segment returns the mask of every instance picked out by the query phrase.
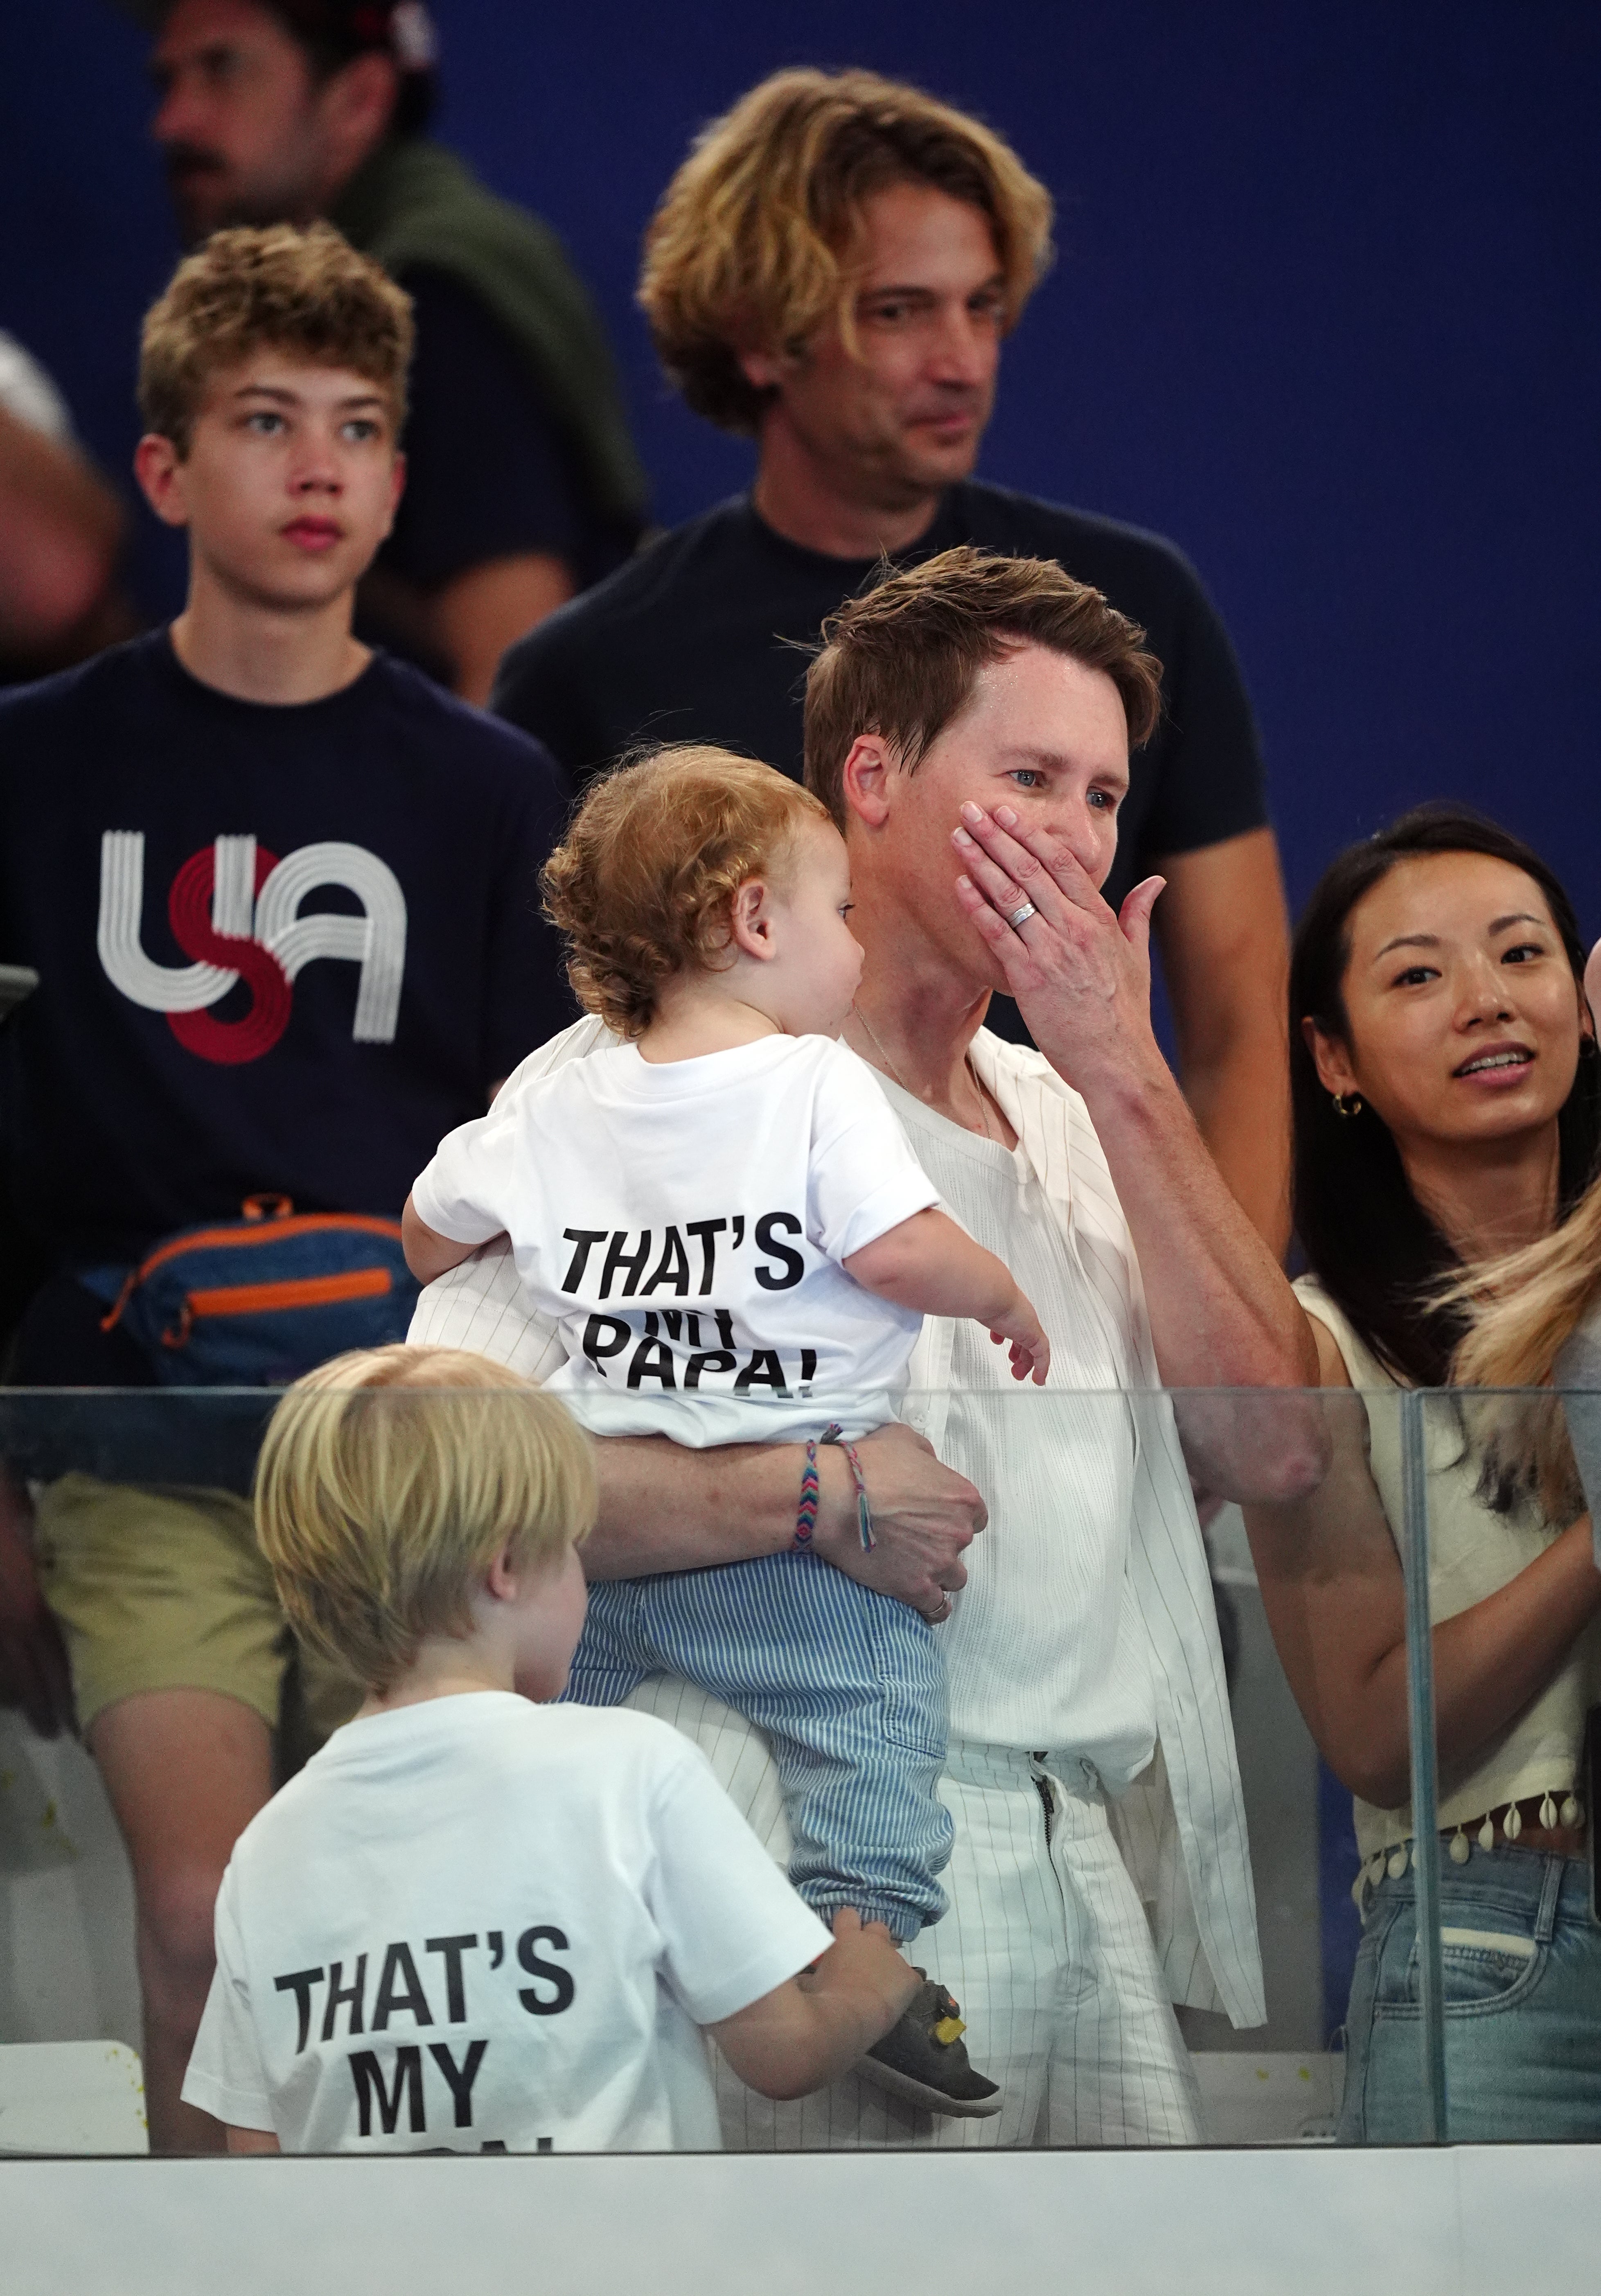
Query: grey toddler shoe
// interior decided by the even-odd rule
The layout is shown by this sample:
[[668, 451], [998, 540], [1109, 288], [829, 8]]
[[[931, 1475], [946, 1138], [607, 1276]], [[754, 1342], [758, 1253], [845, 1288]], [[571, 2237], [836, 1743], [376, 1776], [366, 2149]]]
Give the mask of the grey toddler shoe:
[[894, 2026], [858, 2063], [855, 2070], [867, 2080], [926, 2111], [950, 2117], [989, 2117], [1001, 2111], [1003, 2097], [998, 2086], [972, 2068], [961, 2036], [965, 2030], [956, 2002], [948, 1990], [917, 1970], [924, 1981], [912, 2002]]

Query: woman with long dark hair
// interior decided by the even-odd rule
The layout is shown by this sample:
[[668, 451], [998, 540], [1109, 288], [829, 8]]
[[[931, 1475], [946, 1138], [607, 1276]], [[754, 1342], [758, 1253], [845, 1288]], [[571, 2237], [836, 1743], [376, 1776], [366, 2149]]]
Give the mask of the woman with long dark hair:
[[1444, 1388], [1468, 1321], [1460, 1288], [1470, 1269], [1553, 1234], [1584, 1193], [1601, 1139], [1601, 1067], [1581, 984], [1584, 955], [1571, 904], [1552, 871], [1522, 841], [1470, 812], [1428, 807], [1340, 856], [1312, 894], [1295, 939], [1290, 1002], [1296, 1226], [1311, 1269], [1297, 1286], [1318, 1345], [1323, 1387], [1358, 1390], [1328, 1406], [1334, 1464], [1311, 1499], [1246, 1511], [1268, 1617], [1294, 1693], [1326, 1761], [1355, 1794], [1364, 1931], [1349, 2009], [1347, 2086], [1340, 2133], [1347, 2141], [1395, 2141], [1422, 2134], [1415, 1864], [1421, 1854], [1438, 1859], [1443, 1909], [1449, 2135], [1466, 2139], [1601, 2136], [1601, 1930], [1590, 1922], [1580, 1762], [1585, 1710], [1601, 1693], [1601, 1591], [1588, 1518], [1553, 1521], [1523, 1481], [1497, 1472], [1457, 1398], [1431, 1398], [1424, 1410], [1441, 1836], [1420, 1846], [1411, 1823], [1402, 1572], [1403, 1479], [1398, 1390]]

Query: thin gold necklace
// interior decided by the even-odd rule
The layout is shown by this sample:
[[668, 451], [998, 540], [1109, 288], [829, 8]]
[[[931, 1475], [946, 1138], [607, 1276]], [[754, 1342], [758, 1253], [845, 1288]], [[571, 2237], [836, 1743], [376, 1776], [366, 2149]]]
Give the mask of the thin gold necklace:
[[[853, 1002], [851, 1013], [861, 1024], [877, 1054], [892, 1078], [902, 1090], [926, 1106], [930, 1104], [924, 1095], [915, 1092], [908, 1086], [860, 1007]], [[998, 1144], [1005, 1145], [1004, 1140], [998, 1141], [990, 1125], [986, 1092], [966, 1058], [963, 1063], [972, 1079], [977, 1096], [984, 1137]]]

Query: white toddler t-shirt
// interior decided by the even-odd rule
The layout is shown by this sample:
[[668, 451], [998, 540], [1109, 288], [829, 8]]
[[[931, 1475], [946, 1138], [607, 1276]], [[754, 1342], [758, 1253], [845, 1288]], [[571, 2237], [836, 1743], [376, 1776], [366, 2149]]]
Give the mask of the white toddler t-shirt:
[[412, 1190], [416, 1213], [440, 1235], [475, 1246], [505, 1231], [530, 1308], [556, 1321], [570, 1359], [548, 1382], [597, 1434], [664, 1433], [688, 1446], [797, 1438], [836, 1418], [853, 1434], [891, 1419], [922, 1318], [866, 1292], [839, 1263], [939, 1199], [871, 1070], [844, 1045], [818, 1036], [783, 1036], [680, 1062], [648, 1063], [633, 1045], [605, 1050], [505, 1091], [488, 1115], [449, 1134]]
[[224, 1878], [216, 1911], [217, 1970], [183, 2088], [184, 2099], [232, 2125], [275, 2131], [284, 2152], [358, 2152], [717, 2149], [721, 2140], [702, 2026], [732, 2015], [816, 1960], [830, 1936], [783, 1877], [688, 1740], [653, 1718], [483, 1692], [448, 1696], [348, 1723], [244, 1829]]

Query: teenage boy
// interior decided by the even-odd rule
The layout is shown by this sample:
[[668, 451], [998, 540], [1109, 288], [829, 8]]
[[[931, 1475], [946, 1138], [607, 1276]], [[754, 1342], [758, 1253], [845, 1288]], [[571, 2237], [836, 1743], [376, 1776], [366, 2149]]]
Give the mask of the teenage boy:
[[492, 706], [543, 741], [578, 780], [641, 740], [719, 743], [800, 775], [804, 652], [817, 646], [822, 622], [888, 558], [907, 565], [956, 545], [1056, 562], [1145, 629], [1164, 668], [1162, 718], [1133, 766], [1109, 897], [1115, 903], [1153, 870], [1168, 881], [1154, 922], [1188, 1096], [1224, 1177], [1277, 1251], [1287, 1239], [1288, 1081], [1283, 1013], [1288, 926], [1252, 713], [1226, 630], [1190, 564], [1159, 537], [977, 481], [973, 475], [996, 392], [1001, 348], [1049, 258], [1050, 196], [999, 135], [913, 88], [860, 71], [776, 73], [702, 132], [665, 193], [647, 235], [639, 294], [667, 376], [698, 414], [756, 443], [752, 488], [678, 529], [511, 650]]
[[[398, 449], [411, 335], [406, 298], [329, 226], [221, 232], [182, 264], [144, 327], [137, 477], [159, 517], [190, 534], [189, 601], [173, 625], [0, 701], [0, 947], [42, 979], [10, 1029], [4, 1122], [10, 1193], [46, 1276], [22, 1321], [12, 1375], [27, 1385], [148, 1386], [152, 1369], [79, 1277], [135, 1264], [156, 1241], [198, 1221], [238, 1220], [243, 1198], [279, 1193], [301, 1211], [399, 1215], [411, 1180], [443, 1131], [481, 1111], [497, 1082], [567, 1013], [554, 938], [538, 918], [537, 881], [564, 809], [561, 778], [539, 747], [352, 638], [354, 586], [389, 529], [404, 476]], [[64, 1630], [79, 1724], [102, 1771], [134, 1863], [151, 2136], [158, 2148], [218, 2142], [216, 2128], [178, 2103], [178, 2084], [209, 1980], [211, 1905], [234, 1838], [269, 1793], [286, 1638], [242, 1499], [224, 1491], [114, 1485], [74, 1473], [50, 1483], [38, 1503], [39, 1610], [13, 1510], [0, 1535], [0, 1652], [37, 1719], [64, 1720], [53, 1615]], [[160, 1481], [184, 1484], [185, 1459], [175, 1456]]]
[[328, 218], [413, 296], [417, 343], [405, 444], [412, 473], [406, 503], [358, 597], [358, 626], [398, 645], [474, 702], [486, 700], [500, 652], [555, 605], [623, 561], [643, 527], [648, 500], [602, 321], [554, 234], [538, 217], [489, 192], [456, 155], [425, 133], [437, 93], [438, 34], [421, 0], [125, 0], [157, 33], [151, 64], [160, 98], [154, 123], [180, 225], [191, 243], [223, 225]]
[[547, 1702], [561, 1693], [585, 1618], [585, 1582], [576, 1550], [596, 1514], [592, 1447], [562, 1406], [480, 1356], [392, 1346], [341, 1357], [297, 1383], [276, 1410], [260, 1455], [256, 1520], [285, 1608], [302, 1637], [366, 1685], [362, 1710], [244, 1831], [223, 1882], [217, 1909], [218, 1968], [184, 2094], [224, 2121], [234, 2152], [716, 2149], [721, 2140], [702, 2027], [746, 2082], [773, 2098], [806, 2094], [855, 2062], [920, 1988], [882, 1925], [841, 1912], [834, 1939], [784, 1882], [695, 1750], [661, 1721]]

